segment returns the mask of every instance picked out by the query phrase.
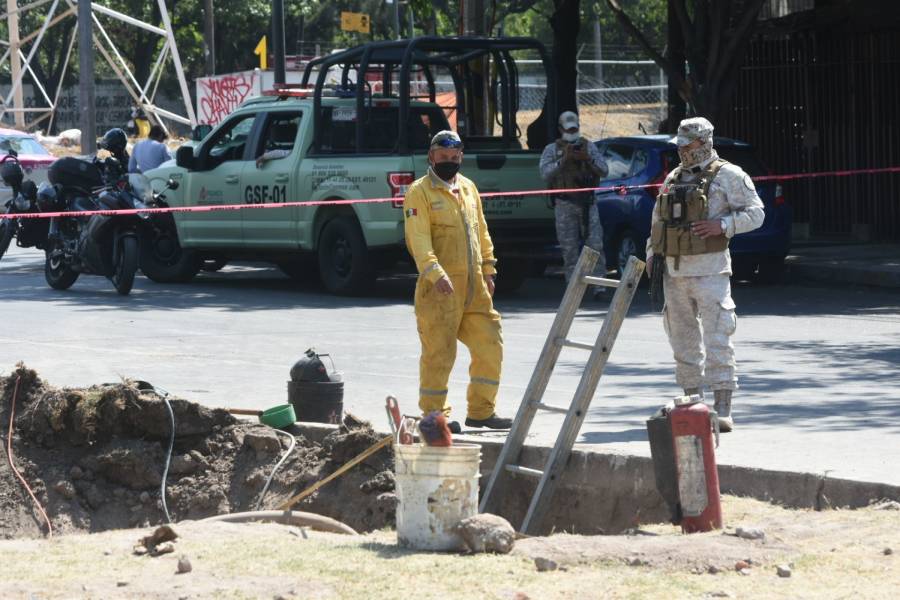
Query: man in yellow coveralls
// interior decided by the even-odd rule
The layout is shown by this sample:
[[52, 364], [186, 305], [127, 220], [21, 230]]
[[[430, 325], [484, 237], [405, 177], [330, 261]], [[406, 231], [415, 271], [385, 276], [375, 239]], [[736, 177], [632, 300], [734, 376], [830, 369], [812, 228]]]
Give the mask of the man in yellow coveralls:
[[[492, 303], [496, 263], [478, 191], [474, 183], [459, 173], [463, 155], [463, 144], [458, 134], [452, 131], [441, 131], [432, 138], [428, 155], [429, 167], [427, 174], [414, 182], [407, 191], [404, 201], [405, 236], [408, 249], [416, 264], [419, 274], [415, 295], [415, 311], [422, 350], [420, 361], [420, 407], [424, 414], [437, 410], [449, 415], [451, 408], [447, 401], [449, 375], [455, 362], [458, 339], [467, 346], [471, 354], [470, 377], [467, 394], [467, 426], [506, 429], [511, 428], [511, 419], [498, 417], [495, 410], [503, 352], [500, 317]], [[451, 422], [450, 428], [455, 434], [461, 430], [458, 422]]]

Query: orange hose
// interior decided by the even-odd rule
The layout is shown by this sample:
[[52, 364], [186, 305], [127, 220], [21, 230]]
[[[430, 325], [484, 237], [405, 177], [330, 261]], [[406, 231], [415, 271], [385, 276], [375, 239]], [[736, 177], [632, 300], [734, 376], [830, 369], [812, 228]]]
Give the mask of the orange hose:
[[46, 522], [47, 526], [47, 537], [52, 538], [53, 532], [51, 522], [47, 514], [25, 479], [14, 465], [12, 449], [12, 439], [15, 408], [21, 376], [17, 376], [16, 382], [10, 410], [10, 420], [7, 441], [7, 451], [8, 461], [11, 468], [28, 492], [34, 503]]

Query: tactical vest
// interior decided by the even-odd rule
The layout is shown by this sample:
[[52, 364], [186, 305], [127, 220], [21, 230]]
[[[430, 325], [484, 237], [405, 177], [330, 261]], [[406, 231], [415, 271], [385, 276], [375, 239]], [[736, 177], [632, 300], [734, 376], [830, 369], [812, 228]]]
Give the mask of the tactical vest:
[[[600, 180], [591, 167], [591, 158], [588, 154], [588, 160], [583, 162], [569, 161], [562, 163], [558, 172], [551, 183], [555, 189], [564, 189], [596, 187]], [[560, 197], [571, 200], [593, 201], [593, 195], [590, 191], [585, 193], [569, 194]], [[559, 138], [556, 142], [556, 158], [561, 161], [565, 151], [565, 147], [571, 144]], [[574, 144], [580, 144], [587, 151], [587, 146], [590, 142], [581, 136]]]
[[[691, 233], [691, 224], [696, 221], [707, 220], [709, 216], [709, 189], [718, 172], [728, 162], [718, 158], [710, 163], [701, 173], [695, 184], [668, 183], [664, 188], [666, 192], [659, 195], [657, 199], [657, 207], [660, 219], [653, 226], [651, 232], [651, 243], [654, 254], [675, 257], [694, 255], [724, 251], [728, 246], [729, 240], [724, 234], [704, 239]], [[670, 179], [675, 182], [680, 178], [681, 166]]]

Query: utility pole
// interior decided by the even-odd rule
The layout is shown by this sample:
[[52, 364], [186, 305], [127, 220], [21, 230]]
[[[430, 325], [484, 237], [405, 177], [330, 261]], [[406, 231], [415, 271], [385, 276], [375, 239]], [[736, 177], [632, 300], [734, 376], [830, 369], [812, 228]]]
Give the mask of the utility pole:
[[603, 74], [602, 53], [602, 35], [599, 15], [596, 15], [594, 23], [594, 37], [596, 49], [595, 54], [597, 62], [595, 66], [595, 75], [598, 81], [598, 87], [603, 87]]
[[86, 1], [79, 1], [77, 8], [77, 19], [79, 50], [79, 105], [81, 136], [81, 154], [93, 154], [97, 150], [96, 141], [95, 91], [94, 82], [94, 54], [91, 3]]
[[[7, 0], [8, 25], [9, 29], [9, 45], [12, 85], [21, 77], [21, 71], [22, 67], [20, 54], [19, 23], [19, 14], [16, 0]], [[19, 85], [15, 91], [13, 104], [16, 109], [24, 109], [24, 101], [23, 86]], [[25, 113], [20, 110], [14, 113], [15, 125], [20, 129], [24, 129], [25, 125]]]
[[396, 39], [400, 40], [402, 36], [400, 28], [399, 7], [400, 0], [390, 0], [394, 8], [394, 28]]
[[285, 65], [285, 39], [284, 16], [283, 0], [273, 0], [272, 5], [272, 30], [274, 62], [275, 67], [274, 72], [274, 84], [283, 84], [286, 82]]
[[213, 0], [204, 0], [204, 47], [205, 69], [207, 77], [215, 74], [215, 46], [214, 35], [215, 29]]

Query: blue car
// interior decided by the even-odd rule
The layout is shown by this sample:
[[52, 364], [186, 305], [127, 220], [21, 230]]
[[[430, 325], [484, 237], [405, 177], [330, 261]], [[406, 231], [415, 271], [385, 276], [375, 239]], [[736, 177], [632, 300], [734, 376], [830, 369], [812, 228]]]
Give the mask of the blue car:
[[[632, 189], [627, 186], [662, 184], [666, 175], [679, 163], [676, 146], [666, 134], [609, 138], [595, 142], [609, 168], [608, 176], [601, 182], [601, 186], [626, 187], [616, 190], [595, 192], [600, 217], [604, 231], [604, 245], [608, 265], [615, 266], [620, 275], [631, 254], [645, 260], [646, 241], [650, 234], [651, 216], [658, 187]], [[765, 209], [764, 224], [756, 230], [735, 236], [730, 244], [734, 278], [769, 283], [780, 282], [784, 269], [784, 261], [790, 248], [792, 220], [792, 209], [786, 202], [780, 185], [775, 182], [757, 182], [756, 187]], [[752, 177], [770, 175], [769, 171], [756, 156], [749, 144], [731, 139], [716, 137], [713, 144], [720, 157], [741, 167]]]

